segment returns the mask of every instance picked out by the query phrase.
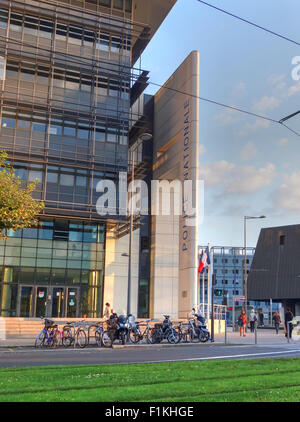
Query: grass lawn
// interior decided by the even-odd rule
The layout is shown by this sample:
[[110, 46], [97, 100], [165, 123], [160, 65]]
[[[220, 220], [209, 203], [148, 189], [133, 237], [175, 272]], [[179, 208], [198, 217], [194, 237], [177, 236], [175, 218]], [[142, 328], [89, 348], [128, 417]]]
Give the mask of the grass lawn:
[[300, 359], [257, 359], [253, 360], [184, 362], [150, 364], [73, 366], [59, 366], [16, 368], [0, 369], [0, 402], [26, 402], [41, 401], [46, 402], [69, 401], [144, 401], [148, 402], [155, 401], [236, 402], [255, 402], [259, 401], [276, 402], [284, 401], [291, 402], [300, 402]]

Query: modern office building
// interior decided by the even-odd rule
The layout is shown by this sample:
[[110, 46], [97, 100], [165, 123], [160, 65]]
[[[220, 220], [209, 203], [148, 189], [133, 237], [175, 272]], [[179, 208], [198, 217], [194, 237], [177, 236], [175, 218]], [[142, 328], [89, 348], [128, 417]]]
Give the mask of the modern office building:
[[[234, 301], [234, 296], [244, 296], [243, 286], [244, 272], [244, 247], [236, 247], [214, 246], [210, 248], [210, 258], [211, 262], [210, 269], [210, 275], [215, 274], [215, 285], [213, 286], [214, 296], [214, 304], [225, 305], [230, 308], [240, 306], [242, 306], [242, 302]], [[278, 304], [274, 303], [271, 310], [270, 297], [263, 300], [250, 300], [248, 296], [248, 305], [258, 310], [262, 310], [266, 318], [268, 317], [270, 312], [278, 309]], [[250, 270], [255, 252], [255, 248], [249, 246], [246, 253], [247, 279], [249, 284], [249, 278]], [[199, 296], [200, 304], [203, 300], [203, 274], [199, 276]], [[206, 268], [204, 275], [204, 303], [207, 303], [207, 279], [208, 273]], [[202, 251], [206, 247], [199, 247], [199, 260]]]
[[295, 316], [300, 317], [300, 265], [299, 256], [300, 234], [300, 225], [288, 225], [261, 229], [252, 264], [248, 280], [248, 295], [251, 300], [268, 300], [270, 297], [274, 303], [282, 302], [284, 309], [289, 306]]
[[[35, 317], [46, 315], [54, 317], [98, 317], [102, 315], [104, 301], [108, 301], [119, 310], [126, 309], [128, 260], [124, 253], [128, 251], [129, 225], [125, 215], [99, 216], [95, 207], [100, 195], [96, 186], [100, 180], [111, 180], [119, 187], [119, 173], [128, 171], [128, 145], [134, 145], [140, 133], [135, 123], [141, 119], [131, 108], [138, 99], [147, 85], [147, 72], [135, 68], [135, 64], [150, 40], [177, 0], [46, 0], [0, 0], [0, 149], [7, 151], [9, 159], [23, 183], [38, 179], [35, 198], [45, 202], [45, 209], [39, 217], [38, 227], [8, 233], [7, 239], [0, 242], [0, 317], [16, 316]], [[150, 267], [150, 224], [144, 229], [134, 231], [132, 260], [133, 312], [145, 316], [149, 314], [150, 277], [144, 266]], [[145, 160], [137, 169], [144, 175]], [[145, 153], [151, 156], [152, 146], [147, 146]], [[144, 259], [139, 261], [140, 249]]]

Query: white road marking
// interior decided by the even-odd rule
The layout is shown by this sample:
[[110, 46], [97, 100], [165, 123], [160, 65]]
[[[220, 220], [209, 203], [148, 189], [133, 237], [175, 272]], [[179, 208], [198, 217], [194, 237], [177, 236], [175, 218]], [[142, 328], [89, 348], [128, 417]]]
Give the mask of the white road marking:
[[158, 363], [169, 362], [190, 361], [210, 360], [223, 359], [230, 358], [247, 357], [251, 356], [272, 355], [278, 354], [295, 353], [300, 353], [300, 349], [292, 349], [294, 350], [289, 350], [277, 352], [270, 352], [258, 353], [246, 354], [234, 355], [216, 356], [210, 357], [192, 358], [188, 358], [169, 360], [152, 361], [134, 362], [129, 362], [132, 363], [136, 364], [143, 363]]

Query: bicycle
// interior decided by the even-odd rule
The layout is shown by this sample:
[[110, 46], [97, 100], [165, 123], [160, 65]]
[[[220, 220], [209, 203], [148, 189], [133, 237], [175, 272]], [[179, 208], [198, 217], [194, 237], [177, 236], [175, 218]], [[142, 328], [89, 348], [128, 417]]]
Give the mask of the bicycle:
[[140, 327], [144, 325], [142, 324], [140, 326], [140, 323], [136, 322], [129, 318], [130, 328], [129, 335], [129, 339], [133, 344], [137, 344], [145, 338], [147, 342], [147, 343], [151, 343], [149, 339], [149, 335], [151, 328], [149, 323], [153, 320], [150, 319], [145, 321], [146, 325], [143, 326], [145, 326], [145, 330], [142, 332]]
[[44, 327], [36, 337], [35, 340], [35, 346], [36, 348], [41, 347], [57, 347], [62, 339], [62, 334], [57, 325], [54, 321], [44, 317], [40, 318], [44, 320]]
[[87, 343], [87, 339], [86, 334], [83, 328], [81, 327], [85, 325], [85, 321], [83, 320], [84, 321], [74, 322], [67, 322], [65, 326], [63, 328], [63, 334], [62, 343], [64, 347], [70, 347], [73, 343], [75, 348], [76, 344], [81, 348], [82, 348], [86, 347]]
[[95, 340], [98, 347], [112, 348], [112, 344], [113, 342], [111, 337], [108, 331], [104, 329], [104, 325], [100, 323], [99, 324], [95, 331]]

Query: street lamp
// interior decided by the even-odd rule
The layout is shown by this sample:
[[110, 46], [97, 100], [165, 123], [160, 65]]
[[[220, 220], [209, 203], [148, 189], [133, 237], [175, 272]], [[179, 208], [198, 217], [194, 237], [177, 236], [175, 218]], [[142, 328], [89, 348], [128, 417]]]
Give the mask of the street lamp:
[[[128, 279], [127, 302], [127, 315], [131, 314], [130, 310], [131, 306], [131, 274], [132, 254], [133, 232], [133, 207], [132, 194], [131, 196], [130, 212], [129, 235], [129, 252], [128, 257], [129, 255], [128, 270]], [[131, 158], [131, 182], [134, 187], [134, 175], [135, 159], [134, 154], [135, 152], [143, 142], [148, 141], [152, 139], [152, 134], [147, 133], [140, 134], [136, 143], [130, 148]], [[121, 255], [125, 256], [124, 254]]]
[[243, 282], [244, 287], [245, 305], [244, 304], [246, 313], [247, 311], [247, 268], [246, 255], [247, 257], [246, 248], [246, 221], [249, 219], [260, 219], [265, 218], [267, 217], [263, 215], [261, 216], [244, 216], [244, 278], [244, 284]]

